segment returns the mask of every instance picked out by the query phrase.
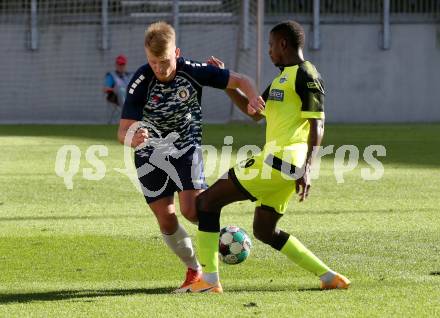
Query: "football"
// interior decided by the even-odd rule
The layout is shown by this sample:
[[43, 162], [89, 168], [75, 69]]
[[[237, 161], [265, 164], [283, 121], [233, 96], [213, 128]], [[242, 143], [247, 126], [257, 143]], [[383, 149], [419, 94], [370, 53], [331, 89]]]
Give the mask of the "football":
[[241, 263], [248, 258], [252, 244], [250, 239], [247, 233], [242, 229], [236, 226], [228, 226], [221, 229], [219, 239], [219, 257], [224, 263], [232, 265]]

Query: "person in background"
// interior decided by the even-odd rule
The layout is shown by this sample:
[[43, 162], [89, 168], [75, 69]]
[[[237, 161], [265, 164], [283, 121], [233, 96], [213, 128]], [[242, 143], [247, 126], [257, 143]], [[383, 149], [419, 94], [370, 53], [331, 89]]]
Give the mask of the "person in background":
[[104, 88], [104, 92], [106, 95], [106, 99], [113, 107], [112, 113], [109, 119], [110, 124], [116, 112], [120, 112], [120, 110], [124, 104], [126, 96], [127, 87], [131, 79], [132, 75], [131, 73], [127, 71], [127, 60], [126, 56], [121, 54], [116, 57], [115, 64], [115, 70], [106, 74], [105, 79]]

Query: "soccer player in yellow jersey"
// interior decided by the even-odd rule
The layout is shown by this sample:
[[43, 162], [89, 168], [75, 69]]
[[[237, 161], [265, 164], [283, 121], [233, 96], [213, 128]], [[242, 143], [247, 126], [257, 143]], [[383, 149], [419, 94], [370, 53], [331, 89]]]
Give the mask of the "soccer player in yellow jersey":
[[[324, 88], [322, 79], [313, 64], [303, 58], [303, 50], [305, 38], [303, 28], [293, 20], [277, 24], [270, 32], [269, 54], [274, 65], [280, 68], [281, 72], [263, 94], [261, 103], [265, 102], [264, 112], [256, 113], [249, 108], [248, 112], [256, 121], [265, 116], [267, 122], [266, 133], [266, 143], [261, 153], [230, 169], [227, 178], [218, 180], [214, 185], [197, 197], [199, 259], [203, 268], [203, 276], [201, 280], [177, 291], [180, 292], [222, 292], [218, 271], [218, 245], [220, 226], [220, 214], [223, 207], [233, 202], [249, 199], [256, 202], [253, 227], [254, 236], [258, 239], [284, 254], [293, 262], [319, 277], [322, 289], [348, 288], [351, 282], [344, 276], [333, 271], [294, 237], [278, 228], [277, 223], [285, 211], [289, 201], [296, 191], [302, 201], [307, 198], [310, 188], [310, 171], [315, 147], [320, 145], [324, 131]], [[243, 110], [247, 109], [248, 99], [237, 90], [227, 90], [228, 96]], [[210, 62], [222, 67], [224, 63], [214, 58]]]

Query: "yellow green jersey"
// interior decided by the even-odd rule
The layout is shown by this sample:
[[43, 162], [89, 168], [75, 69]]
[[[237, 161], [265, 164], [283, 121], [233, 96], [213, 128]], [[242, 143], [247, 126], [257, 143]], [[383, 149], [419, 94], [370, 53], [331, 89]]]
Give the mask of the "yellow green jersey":
[[266, 103], [264, 114], [267, 122], [265, 151], [298, 167], [302, 166], [306, 158], [307, 152], [307, 145], [310, 129], [308, 119], [313, 118], [320, 119], [324, 119], [324, 85], [321, 77], [313, 64], [308, 61], [305, 61], [297, 65], [283, 67], [280, 74], [275, 78], [271, 84], [265, 91], [262, 96]]

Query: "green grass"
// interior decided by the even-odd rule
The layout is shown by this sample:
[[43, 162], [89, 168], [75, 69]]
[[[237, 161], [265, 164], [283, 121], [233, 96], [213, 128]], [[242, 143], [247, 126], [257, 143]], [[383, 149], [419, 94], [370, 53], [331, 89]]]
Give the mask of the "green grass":
[[[284, 256], [255, 240], [251, 256], [245, 263], [235, 266], [221, 265], [221, 274], [225, 295], [173, 295], [168, 293], [183, 280], [184, 268], [163, 244], [155, 219], [127, 177], [112, 169], [124, 167], [122, 147], [115, 140], [116, 126], [0, 126], [0, 317], [274, 317], [363, 316], [367, 317], [402, 316], [420, 316], [431, 317], [440, 315], [440, 275], [429, 274], [440, 271], [440, 138], [440, 124], [426, 125], [327, 125], [325, 144], [339, 146], [345, 144], [358, 145], [362, 157], [363, 148], [371, 144], [383, 144], [387, 150], [387, 157], [380, 158], [385, 168], [384, 177], [377, 181], [363, 181], [359, 170], [368, 166], [363, 162], [354, 170], [344, 175], [345, 183], [336, 183], [332, 156], [324, 156], [319, 179], [314, 181], [310, 199], [300, 205], [293, 199], [280, 223], [281, 228], [295, 235], [335, 270], [342, 272], [352, 280], [353, 286], [349, 291], [317, 291], [318, 281], [314, 276], [291, 264]], [[264, 138], [262, 125], [206, 125], [204, 142], [221, 148], [224, 135], [234, 135], [234, 150], [245, 144], [262, 145]], [[64, 144], [76, 144], [82, 152], [81, 168], [73, 179], [74, 189], [68, 191], [54, 170], [57, 150]], [[108, 156], [101, 158], [107, 168], [106, 176], [100, 181], [84, 180], [81, 169], [92, 167], [85, 159], [86, 148], [95, 144], [108, 146]], [[252, 227], [253, 204], [246, 201], [225, 207], [221, 224], [238, 224], [249, 231]], [[196, 227], [182, 220], [191, 234], [195, 235]]]

